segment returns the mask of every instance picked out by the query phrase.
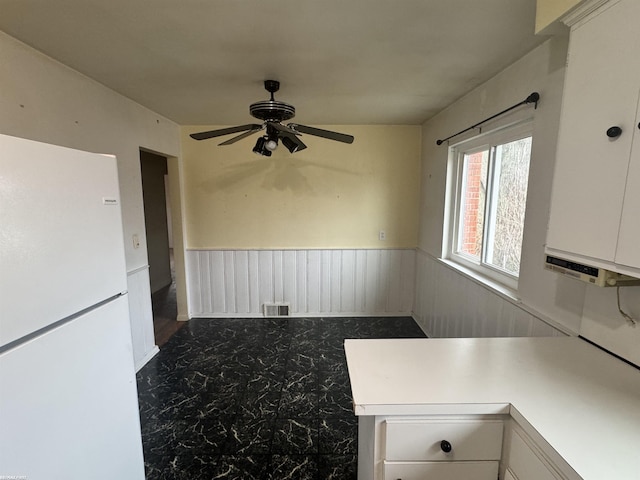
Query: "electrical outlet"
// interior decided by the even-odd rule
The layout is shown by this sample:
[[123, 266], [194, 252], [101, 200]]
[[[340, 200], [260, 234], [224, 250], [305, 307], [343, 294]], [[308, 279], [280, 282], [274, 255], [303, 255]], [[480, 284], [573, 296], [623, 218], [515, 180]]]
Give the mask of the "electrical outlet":
[[138, 234], [134, 234], [133, 237], [133, 245], [134, 249], [138, 249], [140, 247], [140, 243]]
[[385, 241], [386, 239], [386, 232], [384, 230], [380, 230], [379, 233], [379, 240], [381, 241]]

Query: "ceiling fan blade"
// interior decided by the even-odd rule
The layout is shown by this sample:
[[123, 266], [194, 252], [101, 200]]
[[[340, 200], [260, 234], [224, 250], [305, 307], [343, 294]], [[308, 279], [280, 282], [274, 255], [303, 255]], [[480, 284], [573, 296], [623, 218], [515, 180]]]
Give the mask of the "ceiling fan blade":
[[292, 135], [292, 136], [299, 135], [299, 133], [291, 128], [287, 126], [285, 126], [278, 122], [276, 122], [266, 121], [267, 125], [272, 127], [277, 130]]
[[253, 128], [250, 130], [237, 136], [233, 137], [230, 139], [219, 144], [219, 146], [230, 145], [255, 133], [263, 129], [263, 127], [261, 126], [257, 126], [257, 128]]
[[190, 133], [190, 137], [196, 140], [203, 140], [219, 136], [221, 136], [255, 129], [256, 128], [262, 128], [262, 125], [252, 124], [248, 124], [244, 125], [226, 128], [208, 131], [191, 134]]
[[341, 142], [351, 144], [354, 140], [353, 136], [336, 132], [303, 125], [291, 123], [287, 126], [299, 132], [325, 138]]

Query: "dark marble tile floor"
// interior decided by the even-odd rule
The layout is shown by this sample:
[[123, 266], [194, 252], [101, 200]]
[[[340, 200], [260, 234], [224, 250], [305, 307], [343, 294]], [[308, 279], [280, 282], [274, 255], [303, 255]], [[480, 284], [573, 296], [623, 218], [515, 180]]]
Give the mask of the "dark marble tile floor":
[[380, 338], [425, 337], [412, 318], [388, 318], [194, 319], [170, 338], [156, 357], [140, 370], [137, 377], [147, 480], [209, 480], [216, 479], [303, 480], [356, 479], [357, 449], [357, 419], [351, 409], [351, 394], [343, 347], [344, 338]]

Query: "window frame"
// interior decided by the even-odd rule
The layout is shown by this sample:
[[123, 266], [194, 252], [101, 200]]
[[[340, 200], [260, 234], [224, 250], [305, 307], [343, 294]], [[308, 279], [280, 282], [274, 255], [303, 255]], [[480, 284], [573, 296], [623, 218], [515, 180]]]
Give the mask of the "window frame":
[[[533, 119], [528, 119], [517, 123], [495, 129], [459, 142], [449, 147], [449, 154], [447, 204], [445, 216], [445, 232], [443, 246], [443, 257], [453, 263], [487, 279], [517, 291], [519, 276], [494, 266], [485, 262], [489, 234], [486, 231], [492, 223], [491, 230], [495, 230], [495, 222], [487, 222], [489, 210], [497, 206], [495, 199], [497, 195], [496, 182], [495, 150], [497, 146], [530, 137], [533, 142]], [[469, 255], [457, 252], [461, 227], [460, 217], [462, 210], [462, 193], [465, 185], [464, 170], [464, 156], [485, 150], [489, 151], [487, 178], [486, 201], [484, 207], [484, 217], [481, 252], [479, 261]], [[491, 203], [487, 200], [492, 197]]]

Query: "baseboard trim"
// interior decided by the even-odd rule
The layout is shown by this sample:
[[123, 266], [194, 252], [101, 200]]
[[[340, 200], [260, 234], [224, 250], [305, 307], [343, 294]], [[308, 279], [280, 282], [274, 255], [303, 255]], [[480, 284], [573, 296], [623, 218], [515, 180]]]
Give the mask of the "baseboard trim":
[[139, 363], [136, 367], [136, 373], [142, 369], [153, 357], [159, 353], [159, 348], [156, 344], [145, 356]]
[[[387, 312], [370, 312], [366, 313], [358, 312], [307, 313], [301, 312], [303, 313], [294, 313], [288, 317], [277, 317], [280, 318], [323, 318], [360, 317], [413, 317], [413, 312], [395, 312], [391, 313]], [[196, 315], [192, 315], [191, 318], [268, 318], [259, 313], [244, 313], [240, 314], [236, 313], [215, 313], [217, 314]]]

